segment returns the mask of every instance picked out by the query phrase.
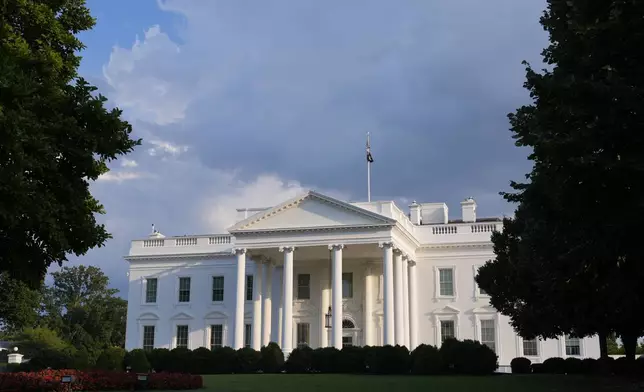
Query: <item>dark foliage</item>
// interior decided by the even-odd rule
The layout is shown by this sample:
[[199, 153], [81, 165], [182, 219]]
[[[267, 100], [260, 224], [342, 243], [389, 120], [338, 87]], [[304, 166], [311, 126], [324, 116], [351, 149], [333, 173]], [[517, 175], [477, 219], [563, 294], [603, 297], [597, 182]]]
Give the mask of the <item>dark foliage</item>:
[[238, 367], [238, 373], [255, 373], [260, 369], [261, 353], [250, 348], [243, 348], [238, 350], [237, 349]]
[[307, 373], [311, 371], [312, 367], [312, 362], [313, 350], [308, 347], [301, 347], [293, 350], [290, 354], [284, 366], [287, 373]]
[[446, 372], [452, 374], [467, 374], [471, 375], [490, 374], [494, 372], [498, 367], [497, 356], [490, 348], [477, 341], [468, 340], [460, 341], [453, 339], [447, 339], [441, 346], [439, 351], [446, 367]]
[[125, 350], [119, 347], [113, 347], [104, 350], [99, 356], [96, 363], [96, 369], [103, 370], [112, 371], [123, 370], [123, 367], [125, 355]]
[[327, 347], [325, 348], [319, 348], [314, 350], [312, 360], [312, 365], [313, 369], [317, 372], [324, 373], [336, 373], [341, 371], [338, 366], [339, 362], [340, 351], [333, 347]]
[[369, 348], [353, 346], [348, 346], [341, 349], [338, 357], [337, 364], [337, 373], [353, 373], [355, 374], [364, 373], [366, 369], [366, 354]]
[[512, 360], [510, 364], [511, 365], [512, 373], [517, 374], [529, 374], [532, 370], [531, 365], [532, 365], [531, 361], [527, 358], [521, 357], [517, 357]]
[[443, 373], [446, 367], [445, 366], [441, 355], [438, 349], [434, 346], [422, 344], [412, 351], [411, 356], [411, 373], [419, 375], [434, 375]]
[[284, 356], [282, 351], [279, 346], [275, 342], [271, 342], [266, 346], [262, 347], [260, 351], [261, 357], [260, 366], [264, 373], [277, 373], [281, 371], [284, 365]]

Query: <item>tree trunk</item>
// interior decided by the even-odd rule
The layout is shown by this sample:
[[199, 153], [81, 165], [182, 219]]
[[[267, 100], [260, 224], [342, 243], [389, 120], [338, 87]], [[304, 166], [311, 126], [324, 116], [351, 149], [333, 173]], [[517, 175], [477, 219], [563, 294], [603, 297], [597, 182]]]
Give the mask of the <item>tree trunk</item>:
[[608, 351], [607, 334], [605, 333], [600, 332], [598, 335], [599, 339], [600, 349], [600, 358], [607, 358], [608, 356]]
[[628, 334], [623, 334], [619, 337], [621, 338], [627, 360], [635, 360], [637, 344], [637, 340], [638, 338], [637, 334], [627, 333]]

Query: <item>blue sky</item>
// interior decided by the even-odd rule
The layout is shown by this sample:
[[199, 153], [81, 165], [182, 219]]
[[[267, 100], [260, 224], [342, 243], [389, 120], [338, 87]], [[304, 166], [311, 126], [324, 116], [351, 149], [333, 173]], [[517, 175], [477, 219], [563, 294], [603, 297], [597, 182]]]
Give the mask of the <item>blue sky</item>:
[[373, 168], [372, 199], [395, 200], [404, 210], [411, 201], [448, 203], [453, 219], [460, 215], [459, 201], [471, 195], [477, 200], [479, 215], [494, 216], [512, 213], [512, 208], [498, 194], [513, 180], [521, 180], [529, 168], [526, 151], [514, 146], [506, 115], [528, 101], [521, 61], [526, 60], [538, 67], [548, 38], [538, 22], [546, 1], [481, 0], [217, 0], [112, 1], [92, 0], [87, 3], [97, 21], [95, 29], [80, 36], [87, 46], [79, 73], [96, 85], [111, 105], [120, 107], [143, 143], [134, 153], [110, 164], [111, 171], [92, 185], [92, 191], [106, 207], [107, 214], [100, 218], [115, 237], [105, 245], [71, 262], [98, 265], [110, 276], [113, 286], [127, 292], [127, 264], [122, 257], [128, 252], [130, 240], [148, 235], [152, 223], [166, 235], [221, 232], [233, 223], [236, 207], [272, 206], [309, 188], [348, 200], [366, 199], [364, 145], [366, 132], [372, 133]]

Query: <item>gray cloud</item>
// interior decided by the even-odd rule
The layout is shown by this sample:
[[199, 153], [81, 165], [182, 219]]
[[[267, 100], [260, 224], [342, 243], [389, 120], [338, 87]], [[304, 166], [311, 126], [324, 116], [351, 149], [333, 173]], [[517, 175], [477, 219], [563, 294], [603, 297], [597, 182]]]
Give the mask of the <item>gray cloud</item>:
[[[136, 172], [146, 174], [130, 180], [104, 181], [94, 188], [108, 210], [107, 222], [116, 237], [105, 249], [92, 252], [83, 262], [109, 259], [115, 275], [124, 275], [125, 263], [117, 260], [127, 251], [129, 238], [141, 236], [153, 221], [177, 235], [215, 228], [211, 218], [246, 202], [265, 205], [306, 187], [329, 190], [353, 199], [365, 198], [365, 132], [371, 132], [374, 157], [373, 188], [374, 198], [408, 201], [446, 201], [456, 215], [460, 199], [470, 195], [478, 199], [480, 215], [498, 215], [513, 211], [497, 194], [513, 179], [520, 179], [528, 169], [525, 152], [513, 146], [506, 115], [527, 101], [522, 60], [540, 63], [539, 53], [548, 41], [538, 22], [546, 1], [489, 0], [417, 1], [408, 0], [300, 1], [283, 0], [261, 1], [239, 0], [209, 2], [204, 1], [170, 0], [159, 2], [161, 8], [180, 17], [177, 43], [164, 33], [175, 26], [152, 26], [132, 47], [116, 48], [102, 72], [106, 95], [123, 109], [146, 144], [129, 158], [137, 161]], [[115, 172], [135, 169], [114, 164]]]

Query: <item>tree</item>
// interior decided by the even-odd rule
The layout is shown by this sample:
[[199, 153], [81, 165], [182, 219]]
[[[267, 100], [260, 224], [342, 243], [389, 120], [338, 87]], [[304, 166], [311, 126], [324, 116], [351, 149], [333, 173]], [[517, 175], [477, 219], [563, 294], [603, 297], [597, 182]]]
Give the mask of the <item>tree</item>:
[[20, 281], [10, 278], [7, 273], [0, 273], [0, 323], [3, 333], [10, 334], [17, 332], [27, 327], [33, 327], [38, 319], [41, 295], [40, 290], [33, 290]]
[[95, 94], [96, 89], [76, 74], [81, 58], [77, 53], [85, 47], [75, 35], [93, 27], [95, 22], [82, 0], [2, 0], [0, 4], [0, 141], [0, 265], [0, 272], [8, 272], [11, 277], [23, 281], [33, 288], [39, 288], [48, 267], [53, 263], [62, 265], [68, 254], [82, 255], [92, 248], [103, 245], [110, 236], [103, 225], [97, 224], [95, 214], [105, 213], [102, 205], [89, 193], [89, 183], [107, 171], [106, 163], [133, 150], [141, 141], [130, 139], [131, 125], [121, 119], [121, 110], [105, 108], [106, 97]]
[[52, 273], [53, 281], [52, 285], [45, 290], [43, 297], [43, 324], [59, 333], [62, 338], [71, 343], [74, 347], [87, 351], [94, 360], [104, 348], [116, 346], [123, 347], [124, 342], [127, 302], [121, 298], [117, 297], [118, 290], [109, 288], [109, 279], [99, 268], [92, 266], [82, 266], [64, 267], [59, 271]]
[[550, 0], [541, 22], [550, 37], [550, 45], [543, 52], [544, 59], [551, 69], [538, 74], [528, 65], [526, 86], [534, 102], [521, 108], [509, 116], [515, 144], [533, 149], [530, 158], [535, 163], [526, 183], [511, 183], [515, 193], [503, 195], [508, 201], [519, 203], [514, 218], [504, 221], [504, 232], [493, 235], [496, 257], [479, 270], [477, 282], [492, 298], [492, 304], [509, 317], [521, 334], [549, 337], [562, 333], [569, 333], [580, 337], [598, 333], [603, 337], [614, 331], [622, 338], [628, 358], [634, 358], [637, 337], [644, 332], [644, 320], [637, 311], [644, 305], [644, 292], [639, 284], [644, 276], [644, 265], [638, 237], [640, 223], [644, 217], [644, 154], [644, 134], [640, 131], [644, 118], [644, 76], [641, 72], [644, 62], [639, 50], [644, 44], [644, 3], [634, 0], [593, 1], [583, 0]]

